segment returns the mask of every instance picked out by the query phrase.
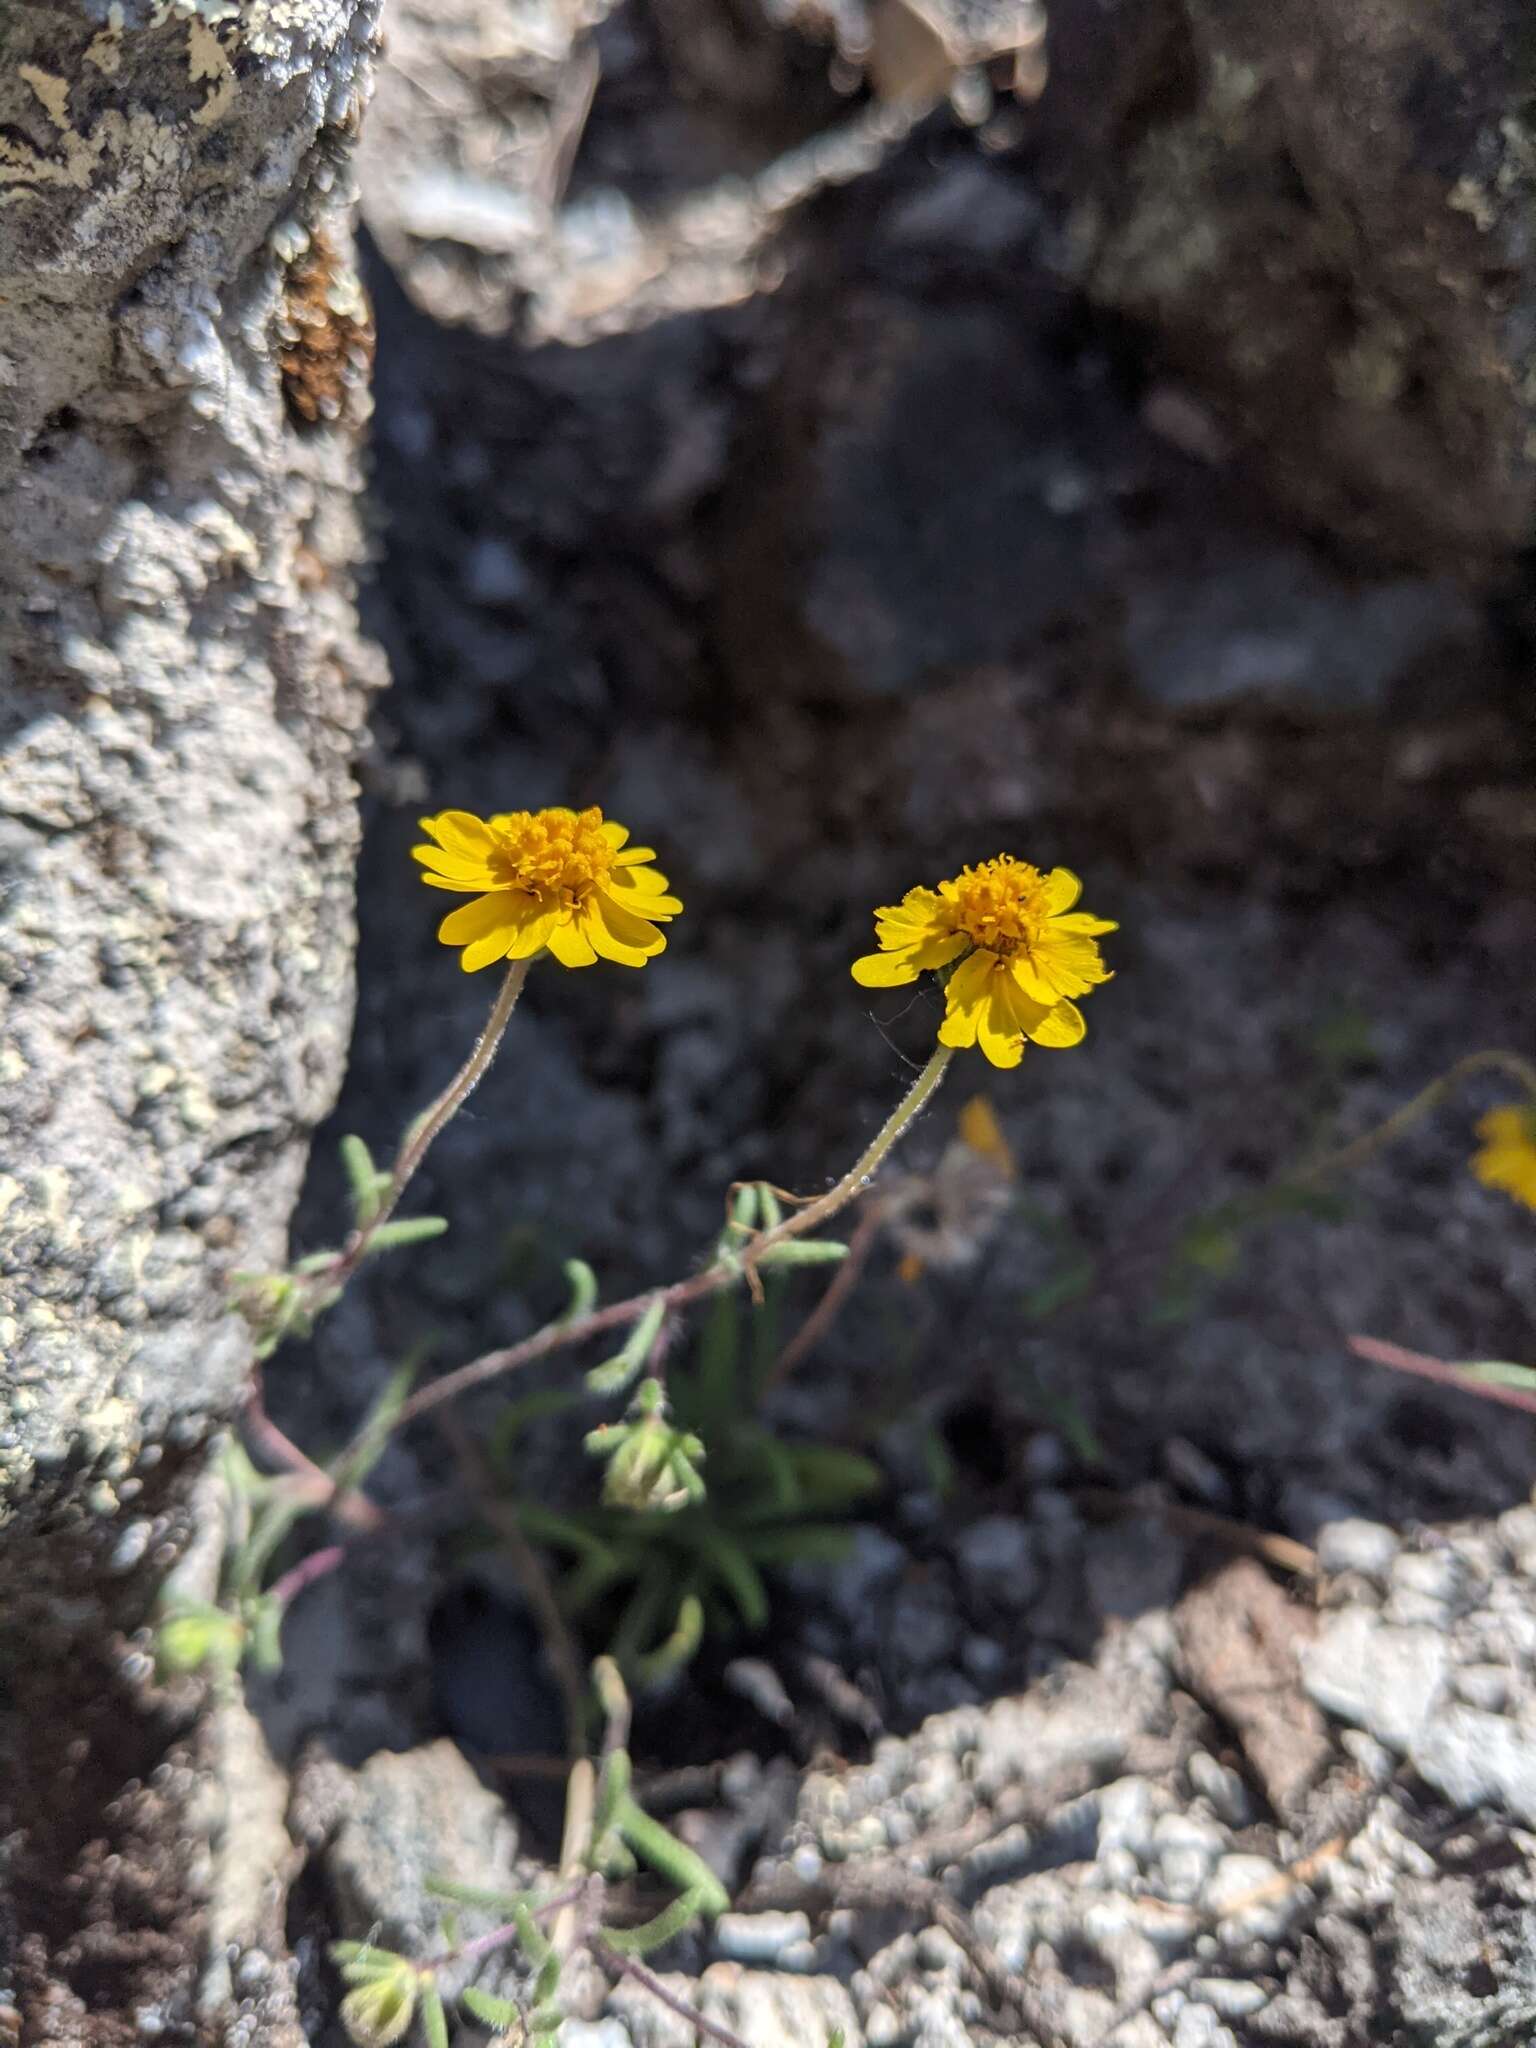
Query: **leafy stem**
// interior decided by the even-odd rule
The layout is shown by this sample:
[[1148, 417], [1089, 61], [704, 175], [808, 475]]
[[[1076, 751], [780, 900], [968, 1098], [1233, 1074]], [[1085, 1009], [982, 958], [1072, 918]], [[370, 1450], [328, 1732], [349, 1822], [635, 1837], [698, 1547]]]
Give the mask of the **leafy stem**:
[[403, 1140], [387, 1182], [371, 1202], [337, 1255], [304, 1278], [304, 1287], [312, 1305], [328, 1304], [344, 1289], [388, 1225], [406, 1189], [423, 1162], [432, 1144], [466, 1101], [495, 1058], [532, 963], [527, 958], [510, 963], [486, 1023], [463, 1065], [428, 1109], [414, 1121]]
[[869, 1145], [832, 1188], [751, 1239], [739, 1252], [722, 1251], [707, 1268], [662, 1290], [649, 1289], [622, 1302], [576, 1314], [565, 1313], [520, 1342], [486, 1353], [422, 1388], [402, 1406], [396, 1421], [402, 1425], [482, 1384], [600, 1334], [631, 1325], [649, 1314], [664, 1318], [741, 1280], [745, 1271], [770, 1264], [798, 1238], [829, 1219], [869, 1186], [881, 1164], [935, 1092], [953, 1055], [950, 1048], [940, 1045]]

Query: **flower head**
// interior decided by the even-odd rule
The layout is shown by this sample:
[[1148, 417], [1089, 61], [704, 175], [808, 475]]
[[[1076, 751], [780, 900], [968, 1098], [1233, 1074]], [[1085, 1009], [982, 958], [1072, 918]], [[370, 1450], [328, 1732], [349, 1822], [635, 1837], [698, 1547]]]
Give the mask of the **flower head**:
[[1067, 1047], [1082, 1041], [1086, 1027], [1074, 999], [1110, 978], [1095, 939], [1117, 925], [1072, 909], [1082, 891], [1078, 878], [1063, 867], [1046, 872], [1003, 854], [932, 888], [910, 889], [899, 904], [875, 912], [879, 951], [853, 963], [854, 979], [871, 988], [913, 982], [922, 971], [950, 969], [945, 984], [946, 1015], [939, 1031], [940, 1042], [955, 1047], [979, 1046], [992, 1064], [1005, 1069], [1019, 1064], [1026, 1038], [1042, 1046]]
[[1536, 1102], [1523, 1105], [1508, 1105], [1492, 1110], [1478, 1122], [1477, 1131], [1484, 1144], [1471, 1161], [1472, 1172], [1485, 1186], [1503, 1191], [1525, 1207], [1536, 1210]]
[[419, 821], [433, 843], [412, 849], [428, 885], [477, 898], [445, 916], [437, 934], [442, 943], [462, 947], [461, 966], [471, 972], [503, 959], [526, 959], [546, 949], [565, 967], [586, 967], [600, 958], [638, 968], [664, 949], [666, 939], [658, 926], [682, 911], [648, 848], [628, 846], [629, 833], [594, 806], [580, 812], [559, 808], [498, 814], [482, 819], [466, 811], [449, 810]]

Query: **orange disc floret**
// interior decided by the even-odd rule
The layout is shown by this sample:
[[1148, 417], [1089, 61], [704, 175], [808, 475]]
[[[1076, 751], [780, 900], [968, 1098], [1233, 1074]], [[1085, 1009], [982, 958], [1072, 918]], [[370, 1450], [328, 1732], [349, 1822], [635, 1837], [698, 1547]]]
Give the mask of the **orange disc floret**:
[[991, 1063], [1005, 1069], [1019, 1064], [1026, 1039], [1043, 1046], [1068, 1047], [1082, 1041], [1086, 1026], [1075, 1001], [1111, 977], [1096, 943], [1099, 935], [1118, 929], [1114, 923], [1075, 910], [1082, 884], [1069, 870], [1059, 867], [1046, 872], [1004, 853], [937, 885], [909, 891], [900, 904], [876, 910], [877, 952], [854, 962], [853, 978], [869, 988], [911, 983], [924, 971], [949, 969], [945, 982], [946, 1013], [938, 1035], [941, 1043], [958, 1048], [979, 1045]]
[[629, 846], [629, 832], [593, 806], [579, 812], [559, 807], [481, 817], [453, 809], [419, 821], [431, 842], [412, 849], [426, 884], [477, 899], [449, 913], [437, 931], [441, 942], [462, 948], [461, 967], [472, 972], [496, 962], [530, 958], [546, 949], [564, 967], [588, 967], [599, 958], [639, 968], [666, 947], [660, 926], [682, 911], [650, 848]]

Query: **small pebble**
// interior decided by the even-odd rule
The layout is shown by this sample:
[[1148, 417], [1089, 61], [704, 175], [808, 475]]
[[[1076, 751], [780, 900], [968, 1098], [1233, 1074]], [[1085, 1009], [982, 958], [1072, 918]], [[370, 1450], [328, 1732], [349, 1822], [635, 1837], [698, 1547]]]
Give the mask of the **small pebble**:
[[1475, 1707], [1494, 1714], [1503, 1713], [1509, 1704], [1511, 1673], [1500, 1665], [1481, 1664], [1463, 1666], [1456, 1670], [1453, 1677], [1454, 1688], [1462, 1700]]
[[776, 1962], [787, 1947], [810, 1939], [810, 1922], [805, 1912], [729, 1913], [722, 1915], [714, 1925], [714, 1943], [719, 1954], [728, 1959], [746, 1964], [770, 1964]]
[[940, 1927], [929, 1927], [917, 1935], [917, 1957], [923, 1968], [934, 1971], [947, 1971], [961, 1976], [966, 1968], [964, 1954], [952, 1937]]
[[902, 2037], [904, 2029], [896, 2012], [888, 2005], [882, 2003], [870, 2008], [863, 2021], [864, 2036], [868, 2048], [892, 2048]]
[[1242, 1776], [1205, 1751], [1195, 1751], [1189, 1760], [1187, 1771], [1193, 1790], [1208, 1801], [1215, 1813], [1228, 1827], [1236, 1829], [1249, 1825], [1254, 1818], [1252, 1801]]
[[1385, 1579], [1399, 1548], [1399, 1538], [1389, 1527], [1361, 1518], [1352, 1518], [1326, 1523], [1317, 1538], [1317, 1554], [1322, 1570], [1329, 1575], [1352, 1571], [1377, 1580]]
[[1277, 1865], [1268, 1858], [1249, 1854], [1233, 1854], [1222, 1857], [1212, 1877], [1203, 1902], [1207, 1910], [1223, 1920], [1222, 1933], [1229, 1940], [1259, 1939], [1272, 1941], [1281, 1939], [1303, 1896], [1302, 1887], [1286, 1881]]
[[1263, 1986], [1249, 1981], [1221, 1978], [1202, 1978], [1194, 1981], [1190, 1987], [1192, 1997], [1213, 2009], [1223, 2020], [1234, 2020], [1249, 2017], [1269, 2002], [1269, 1993]]
[[1525, 1575], [1536, 1577], [1536, 1508], [1529, 1505], [1509, 1510], [1498, 1518], [1499, 1534], [1512, 1556], [1517, 1569]]
[[107, 1569], [113, 1574], [124, 1574], [132, 1570], [145, 1555], [153, 1533], [153, 1523], [145, 1519], [137, 1519], [127, 1524], [110, 1554]]
[[1172, 2035], [1173, 2048], [1237, 2048], [1235, 2037], [1208, 2005], [1188, 2003], [1180, 2014]]

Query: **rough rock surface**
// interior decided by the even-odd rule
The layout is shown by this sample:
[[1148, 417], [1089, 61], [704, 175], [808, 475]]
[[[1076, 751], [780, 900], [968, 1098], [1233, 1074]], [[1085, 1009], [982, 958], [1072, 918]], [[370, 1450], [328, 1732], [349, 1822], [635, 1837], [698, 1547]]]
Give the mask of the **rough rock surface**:
[[3, 1802], [21, 1998], [39, 2041], [115, 2040], [139, 2003], [169, 2024], [193, 1985], [189, 1872], [135, 1868], [130, 1846], [151, 1822], [173, 1841], [176, 1802], [154, 1777], [175, 1720], [140, 1700], [148, 1660], [125, 1649], [184, 1533], [183, 1484], [195, 1448], [238, 1397], [251, 1351], [226, 1294], [229, 1269], [276, 1261], [311, 1127], [332, 1100], [350, 1018], [354, 831], [352, 763], [378, 659], [358, 638], [351, 579], [361, 544], [353, 509], [371, 337], [342, 202], [377, 27], [374, 0], [255, 0], [238, 8], [172, 8], [128, 5], [8, 5], [0, 31], [0, 850], [5, 867], [0, 1054], [0, 1514], [8, 1669]]
[[1070, 267], [1098, 303], [1146, 325], [1159, 355], [1196, 383], [1269, 491], [1308, 525], [1335, 535], [1370, 559], [1498, 571], [1529, 540], [1536, 497], [1536, 278], [1528, 226], [1536, 178], [1536, 138], [1529, 112], [1535, 75], [1523, 0], [1284, 0], [1068, 0], [1050, 8], [1050, 86], [1037, 111], [1046, 176], [1066, 202]]
[[[1271, 2042], [1297, 2048], [1361, 2048], [1375, 2042], [1497, 2048], [1536, 2025], [1536, 1885], [1526, 1832], [1536, 1755], [1536, 1667], [1531, 1644], [1533, 1510], [1521, 1507], [1498, 1520], [1393, 1540], [1384, 1582], [1345, 1571], [1297, 1599], [1245, 1561], [1215, 1568], [1171, 1604], [1107, 1626], [1090, 1662], [1065, 1664], [1016, 1694], [934, 1715], [906, 1736], [880, 1739], [866, 1764], [808, 1769], [793, 1810], [745, 1867], [725, 1867], [738, 1902], [707, 1943], [657, 1958], [664, 1985], [759, 2048], [817, 2047], [839, 2027], [849, 2048], [935, 2048], [975, 2041], [1041, 2048], [1215, 2048]], [[584, 2048], [687, 2048], [689, 2025], [631, 1981], [606, 1992], [583, 1976], [568, 2039]], [[1275, 1726], [1289, 1717], [1312, 1763], [1276, 1803], [1249, 1657], [1256, 1638], [1266, 1642], [1265, 1706]], [[359, 1790], [442, 1776], [425, 1751], [368, 1767]], [[458, 1811], [441, 1819], [436, 1859], [463, 1857], [476, 1831]], [[435, 1849], [418, 1841], [421, 1801], [411, 1793], [398, 1832], [412, 1870]], [[1418, 1669], [1408, 1639], [1428, 1633], [1431, 1606], [1444, 1626], [1434, 1671]], [[1400, 1641], [1395, 1655], [1357, 1656], [1360, 1625]], [[395, 1880], [367, 1894], [382, 1914], [413, 1885]], [[704, 1844], [702, 1812], [672, 1820]], [[347, 1863], [339, 1841], [328, 1857], [333, 1874]]]

